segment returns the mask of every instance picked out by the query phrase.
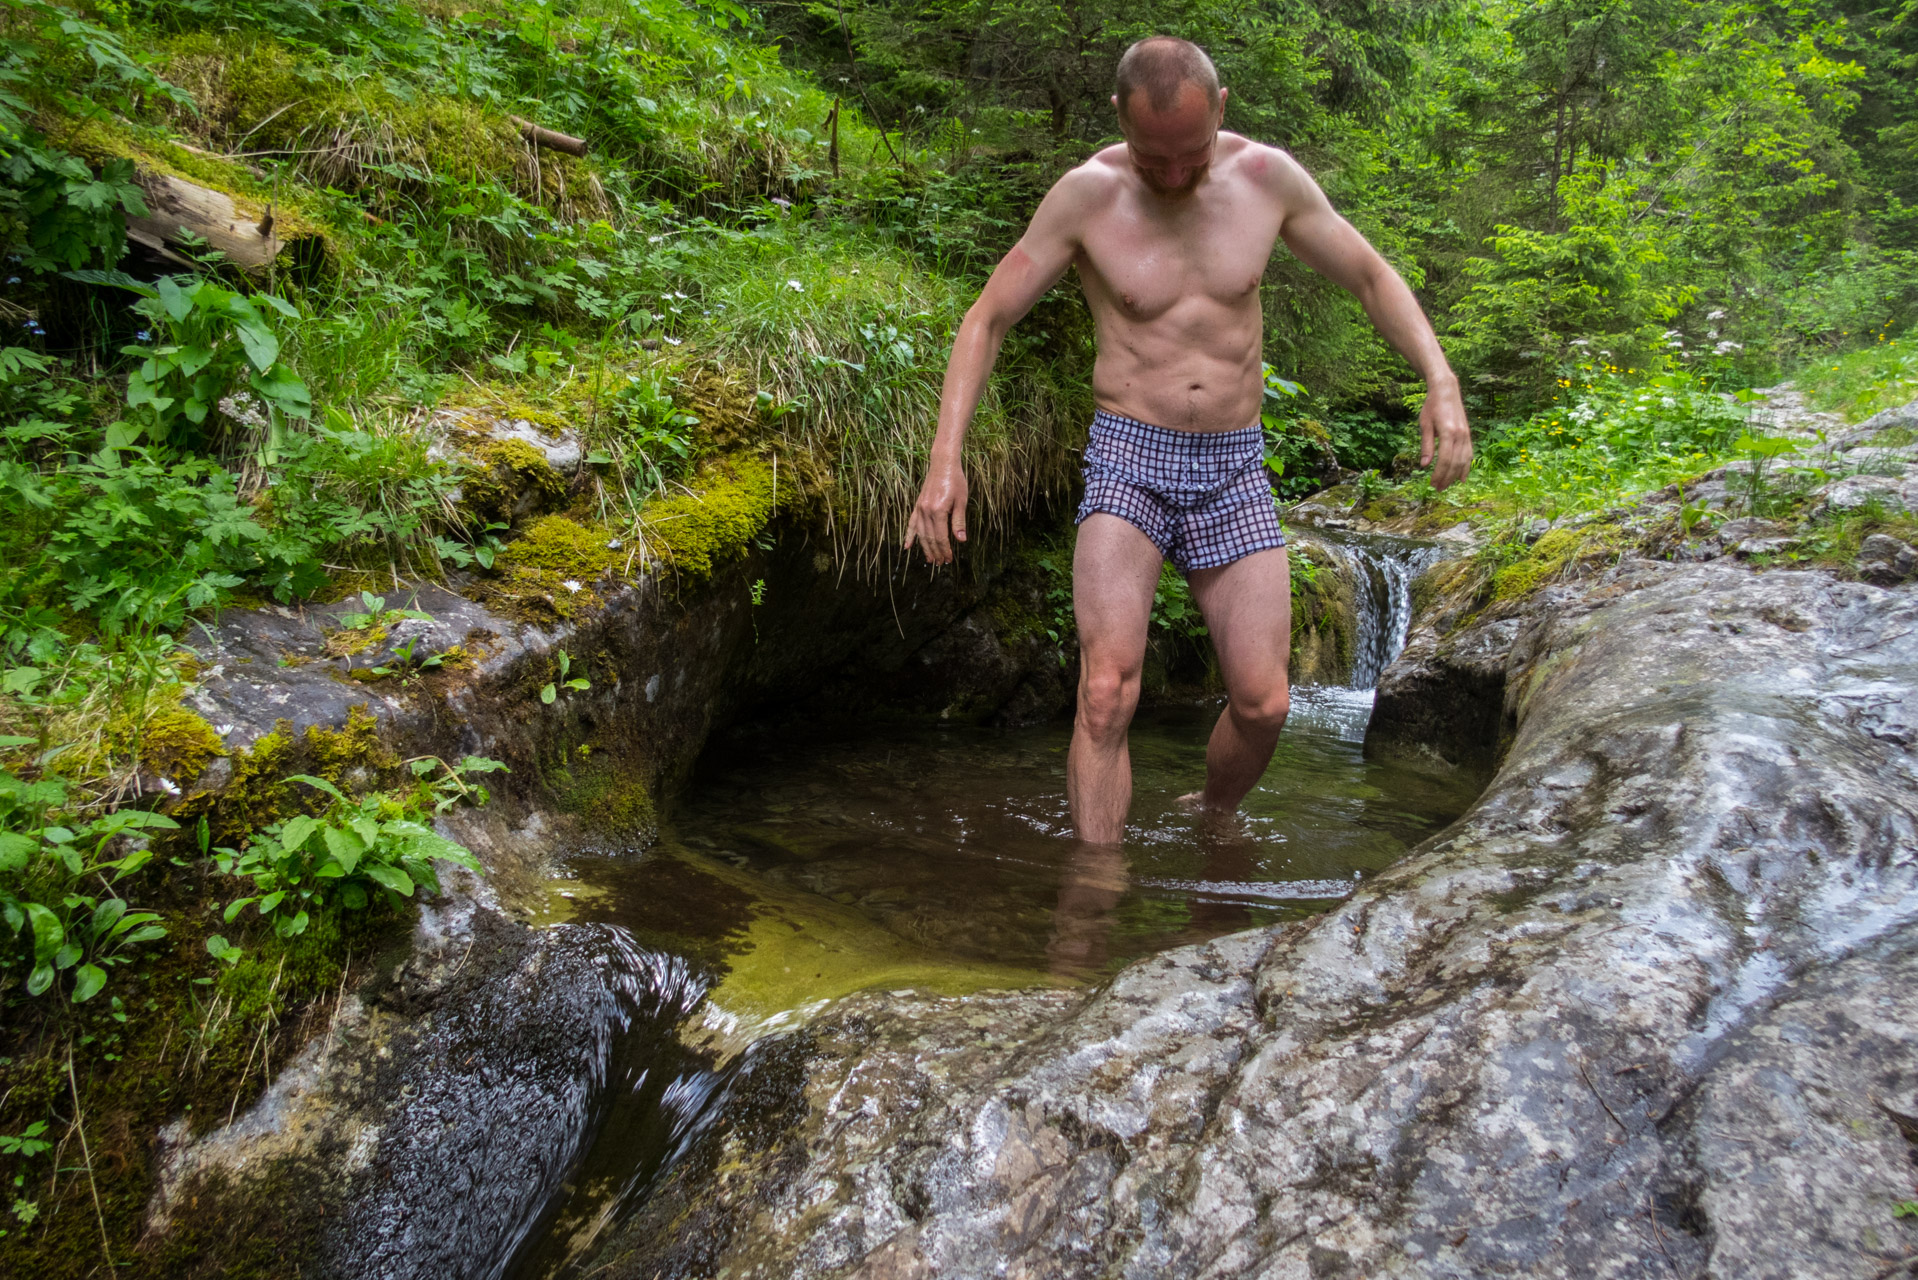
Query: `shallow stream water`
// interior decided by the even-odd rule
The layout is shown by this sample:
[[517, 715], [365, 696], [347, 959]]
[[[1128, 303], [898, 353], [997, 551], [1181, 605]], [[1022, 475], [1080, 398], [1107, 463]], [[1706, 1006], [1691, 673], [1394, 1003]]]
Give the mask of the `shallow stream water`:
[[1333, 688], [1301, 688], [1272, 764], [1236, 819], [1201, 819], [1178, 801], [1204, 784], [1204, 745], [1220, 703], [1163, 707], [1141, 712], [1131, 731], [1135, 794], [1125, 850], [1088, 850], [1068, 838], [1064, 772], [1070, 725], [1054, 724], [1004, 732], [966, 727], [887, 726], [820, 740], [764, 729], [727, 735], [709, 752], [707, 772], [670, 826], [666, 839], [787, 886], [843, 904], [915, 946], [956, 962], [1036, 969], [1071, 979], [1092, 979], [1152, 951], [1319, 910], [1463, 810], [1471, 797], [1471, 780], [1362, 759], [1361, 743], [1371, 692]]

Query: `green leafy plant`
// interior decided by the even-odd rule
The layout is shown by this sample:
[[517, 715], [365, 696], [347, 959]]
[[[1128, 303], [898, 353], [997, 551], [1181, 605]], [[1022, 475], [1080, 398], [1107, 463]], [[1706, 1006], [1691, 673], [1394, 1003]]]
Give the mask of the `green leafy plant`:
[[341, 630], [356, 631], [385, 626], [400, 620], [410, 619], [431, 622], [431, 614], [416, 609], [404, 608], [388, 609], [386, 598], [362, 591], [360, 595], [361, 610], [340, 614]]
[[[243, 850], [210, 850], [222, 874], [251, 878], [257, 892], [231, 901], [223, 914], [229, 924], [251, 905], [258, 916], [271, 918], [276, 935], [285, 938], [305, 932], [314, 912], [335, 904], [349, 910], [362, 910], [379, 895], [395, 908], [421, 888], [434, 895], [441, 891], [434, 861], [447, 861], [480, 875], [482, 867], [467, 849], [434, 833], [419, 817], [425, 806], [438, 811], [462, 800], [484, 802], [485, 790], [465, 781], [465, 773], [499, 769], [499, 763], [472, 756], [457, 766], [440, 766], [446, 776], [436, 782], [421, 780], [430, 804], [422, 806], [418, 798], [372, 793], [353, 801], [327, 780], [307, 775], [292, 775], [286, 781], [312, 787], [332, 801], [319, 816], [303, 815], [270, 824], [252, 836]], [[231, 945], [222, 940], [216, 955], [226, 960]]]
[[1754, 514], [1768, 514], [1773, 504], [1773, 488], [1769, 482], [1772, 465], [1779, 459], [1796, 454], [1799, 450], [1799, 442], [1787, 437], [1756, 435], [1747, 432], [1732, 442], [1731, 449], [1748, 464], [1745, 476], [1746, 508]]
[[568, 678], [573, 659], [563, 650], [559, 650], [557, 654], [558, 676], [557, 681], [547, 683], [540, 690], [540, 701], [549, 705], [555, 702], [561, 689], [572, 691], [583, 691], [590, 688], [590, 681], [583, 677]]
[[[109, 850], [121, 838], [178, 828], [171, 818], [145, 811], [124, 808], [72, 827], [52, 819], [66, 800], [66, 787], [55, 779], [29, 783], [0, 771], [0, 820], [8, 829], [0, 832], [0, 916], [10, 935], [9, 964], [24, 950], [28, 970], [23, 989], [35, 997], [52, 989], [62, 973], [72, 973], [71, 999], [75, 1004], [89, 1000], [105, 986], [110, 968], [132, 961], [132, 948], [167, 934], [156, 913], [133, 910], [122, 897], [77, 891], [82, 884], [97, 879], [103, 884], [116, 882], [150, 862], [153, 853], [142, 844], [120, 853]], [[5, 740], [16, 747], [32, 740], [15, 737]]]
[[641, 491], [660, 490], [684, 473], [695, 453], [690, 430], [701, 423], [698, 416], [675, 407], [674, 400], [652, 374], [628, 375], [626, 382], [614, 396], [615, 418], [623, 427], [616, 444]]
[[298, 319], [298, 310], [273, 294], [243, 295], [204, 278], [163, 277], [150, 287], [116, 271], [71, 272], [82, 282], [114, 285], [140, 295], [136, 308], [152, 322], [162, 341], [123, 348], [142, 362], [128, 377], [126, 398], [136, 429], [109, 433], [109, 445], [129, 444], [142, 438], [152, 444], [208, 445], [222, 434], [208, 423], [223, 401], [241, 391], [251, 391], [265, 411], [239, 409], [234, 424], [256, 415], [266, 438], [259, 442], [268, 461], [276, 461], [285, 417], [305, 419], [312, 415], [312, 400], [305, 384], [280, 358], [281, 340], [261, 306], [288, 319]]

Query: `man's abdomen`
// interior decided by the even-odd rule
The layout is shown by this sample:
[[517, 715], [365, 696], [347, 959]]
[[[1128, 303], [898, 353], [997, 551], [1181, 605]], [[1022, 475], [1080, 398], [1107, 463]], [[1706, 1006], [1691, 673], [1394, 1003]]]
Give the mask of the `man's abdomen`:
[[1216, 432], [1242, 429], [1257, 420], [1261, 397], [1260, 324], [1255, 310], [1248, 325], [1241, 317], [1167, 315], [1142, 325], [1114, 316], [1098, 316], [1099, 351], [1092, 381], [1097, 405], [1127, 418], [1175, 430]]

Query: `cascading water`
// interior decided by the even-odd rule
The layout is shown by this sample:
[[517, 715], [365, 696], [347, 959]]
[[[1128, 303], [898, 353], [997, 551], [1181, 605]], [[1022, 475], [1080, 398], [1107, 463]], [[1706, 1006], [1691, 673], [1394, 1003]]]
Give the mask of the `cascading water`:
[[1395, 660], [1407, 641], [1412, 617], [1412, 585], [1419, 575], [1439, 559], [1444, 551], [1438, 544], [1386, 535], [1320, 530], [1316, 536], [1340, 556], [1353, 583], [1357, 621], [1353, 666], [1349, 688], [1374, 690], [1385, 669]]

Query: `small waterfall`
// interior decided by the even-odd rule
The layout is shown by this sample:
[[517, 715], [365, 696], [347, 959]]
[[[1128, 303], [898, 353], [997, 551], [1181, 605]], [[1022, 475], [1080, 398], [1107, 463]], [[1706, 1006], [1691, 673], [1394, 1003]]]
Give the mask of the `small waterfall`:
[[1314, 532], [1342, 557], [1354, 585], [1357, 630], [1350, 688], [1368, 690], [1375, 688], [1381, 675], [1402, 650], [1408, 636], [1412, 614], [1412, 582], [1444, 554], [1439, 544], [1380, 534], [1364, 534], [1325, 529]]

